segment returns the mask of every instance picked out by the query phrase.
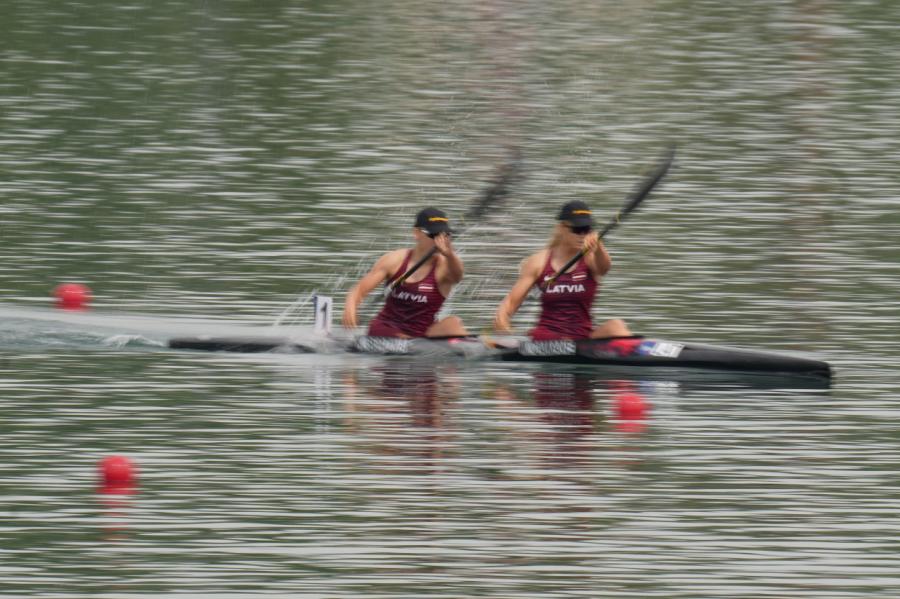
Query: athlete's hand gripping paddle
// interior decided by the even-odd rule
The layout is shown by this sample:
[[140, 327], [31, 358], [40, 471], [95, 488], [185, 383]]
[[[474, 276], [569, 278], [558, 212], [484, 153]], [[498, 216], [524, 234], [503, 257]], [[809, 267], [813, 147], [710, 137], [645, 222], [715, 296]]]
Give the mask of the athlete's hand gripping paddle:
[[[521, 167], [521, 158], [519, 152], [514, 150], [511, 159], [500, 170], [496, 178], [475, 201], [473, 205], [463, 217], [463, 225], [455, 231], [454, 235], [458, 237], [478, 220], [482, 218], [489, 209], [498, 205], [508, 196], [510, 184], [516, 179]], [[439, 248], [435, 246], [407, 270], [404, 274], [385, 286], [383, 292], [384, 297], [390, 296], [391, 291], [402, 284], [437, 252]]]
[[[648, 197], [650, 193], [667, 173], [674, 159], [675, 153], [674, 145], [667, 152], [663, 159], [657, 166], [628, 197], [622, 207], [611, 220], [598, 234], [599, 241], [608, 233], [614, 229]], [[545, 290], [560, 276], [565, 273], [577, 263], [590, 250], [586, 249], [581, 250], [558, 271], [544, 281], [537, 284], [541, 291]]]

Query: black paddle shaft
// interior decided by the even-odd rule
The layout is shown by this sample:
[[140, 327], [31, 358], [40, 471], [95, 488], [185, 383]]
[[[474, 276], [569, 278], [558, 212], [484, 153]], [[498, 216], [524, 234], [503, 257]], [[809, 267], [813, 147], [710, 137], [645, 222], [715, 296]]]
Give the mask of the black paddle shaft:
[[[490, 186], [476, 199], [475, 203], [463, 217], [464, 225], [455, 233], [458, 237], [470, 226], [468, 221], [473, 221], [484, 216], [488, 209], [498, 204], [507, 197], [510, 185], [515, 179], [520, 169], [521, 160], [517, 150], [510, 161], [501, 168], [499, 174]], [[426, 254], [410, 267], [402, 276], [385, 286], [383, 295], [387, 296], [395, 288], [401, 285], [437, 252], [437, 248], [433, 247]]]
[[[632, 212], [638, 207], [667, 173], [674, 159], [675, 153], [675, 146], [669, 149], [664, 158], [649, 176], [629, 195], [621, 209], [617, 212], [613, 218], [598, 234], [598, 238], [602, 239], [608, 233], [614, 229]], [[544, 290], [560, 276], [565, 273], [571, 268], [586, 254], [588, 250], [582, 249], [557, 272], [546, 280], [538, 284], [540, 289]]]

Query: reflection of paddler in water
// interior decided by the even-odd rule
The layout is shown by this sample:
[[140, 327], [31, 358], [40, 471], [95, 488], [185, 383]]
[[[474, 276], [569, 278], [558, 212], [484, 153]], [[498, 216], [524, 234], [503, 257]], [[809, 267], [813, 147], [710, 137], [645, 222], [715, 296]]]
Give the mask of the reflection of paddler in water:
[[[442, 457], [449, 433], [434, 432], [448, 430], [447, 408], [458, 396], [459, 387], [452, 377], [438, 372], [439, 365], [411, 361], [386, 363], [367, 371], [352, 370], [344, 377], [345, 397], [345, 410], [355, 415], [347, 421], [349, 426], [360, 429], [360, 438], [370, 441], [389, 432], [390, 438], [380, 437], [383, 442], [371, 444], [372, 453], [393, 455], [410, 454], [410, 447], [416, 447], [414, 453], [419, 457], [431, 459]], [[418, 431], [422, 434], [415, 444], [410, 442]], [[403, 435], [393, 435], [398, 429], [402, 430]], [[397, 414], [406, 414], [406, 418], [398, 419]]]
[[[511, 386], [499, 386], [494, 389], [494, 399], [507, 406], [512, 411], [508, 413], [508, 420], [515, 425], [515, 430], [527, 432], [529, 438], [527, 450], [539, 449], [542, 459], [550, 459], [554, 466], [573, 467], [584, 461], [585, 454], [596, 450], [596, 445], [588, 440], [591, 435], [597, 432], [603, 419], [602, 413], [596, 409], [595, 388], [595, 379], [589, 374], [572, 370], [560, 370], [558, 366], [549, 366], [533, 372], [528, 392], [517, 391]], [[537, 415], [531, 409], [537, 407]]]
[[[494, 390], [495, 399], [508, 404], [518, 404], [517, 408], [532, 405], [538, 409], [537, 427], [533, 429], [535, 439], [552, 442], [551, 447], [545, 449], [547, 455], [560, 465], [572, 466], [583, 460], [577, 457], [596, 450], [596, 445], [590, 439], [590, 435], [603, 432], [610, 427], [617, 432], [638, 433], [645, 431], [648, 404], [633, 381], [603, 379], [594, 374], [577, 370], [549, 370], [550, 366], [532, 373], [531, 402], [516, 395], [511, 387], [499, 387]], [[509, 420], [521, 422], [530, 412], [518, 408]], [[597, 399], [605, 397], [609, 403], [608, 410], [597, 405]], [[607, 410], [613, 422], [605, 424]]]
[[542, 410], [542, 420], [551, 426], [559, 440], [574, 440], [595, 431], [598, 417], [596, 412], [592, 378], [582, 373], [568, 372], [552, 372], [536, 371], [534, 375], [532, 388], [534, 401], [537, 407]]
[[441, 428], [444, 423], [443, 400], [448, 399], [434, 366], [413, 363], [408, 367], [390, 365], [372, 370], [381, 374], [381, 379], [372, 390], [379, 397], [404, 402], [411, 417], [411, 424], [418, 427]]

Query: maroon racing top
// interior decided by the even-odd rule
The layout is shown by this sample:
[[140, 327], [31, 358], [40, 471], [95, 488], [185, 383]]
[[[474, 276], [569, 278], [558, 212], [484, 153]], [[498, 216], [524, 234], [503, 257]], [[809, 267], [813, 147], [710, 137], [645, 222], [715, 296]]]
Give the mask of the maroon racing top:
[[[599, 285], [582, 257], [576, 264], [574, 268], [559, 277], [545, 289], [541, 297], [541, 312], [537, 326], [528, 333], [535, 340], [580, 339], [588, 338], [593, 329], [591, 314], [592, 305]], [[551, 256], [548, 252], [548, 258], [539, 279], [539, 283], [551, 278], [555, 271], [551, 265]]]
[[[391, 337], [424, 337], [427, 330], [434, 322], [435, 317], [445, 300], [438, 287], [435, 272], [437, 264], [436, 259], [428, 273], [421, 281], [413, 283], [407, 281], [392, 289], [382, 309], [370, 323], [368, 331], [368, 336]], [[388, 284], [403, 275], [407, 270], [412, 254], [410, 249], [398, 271], [389, 279]]]

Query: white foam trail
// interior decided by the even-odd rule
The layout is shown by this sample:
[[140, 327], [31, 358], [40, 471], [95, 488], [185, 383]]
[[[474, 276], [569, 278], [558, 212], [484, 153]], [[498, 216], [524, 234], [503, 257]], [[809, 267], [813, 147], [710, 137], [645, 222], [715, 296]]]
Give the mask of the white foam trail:
[[277, 324], [262, 326], [257, 323], [243, 323], [239, 321], [175, 316], [151, 316], [120, 312], [74, 311], [0, 304], [0, 328], [15, 322], [20, 333], [22, 324], [31, 321], [44, 324], [40, 334], [47, 336], [47, 325], [58, 326], [60, 333], [79, 329], [113, 338], [119, 335], [141, 335], [147, 343], [164, 345], [171, 337], [184, 336], [275, 335], [285, 336], [300, 341], [317, 339], [311, 327], [285, 327]]

